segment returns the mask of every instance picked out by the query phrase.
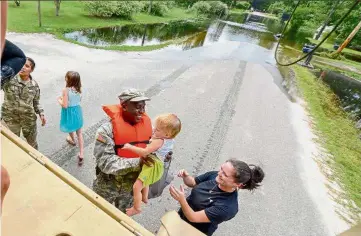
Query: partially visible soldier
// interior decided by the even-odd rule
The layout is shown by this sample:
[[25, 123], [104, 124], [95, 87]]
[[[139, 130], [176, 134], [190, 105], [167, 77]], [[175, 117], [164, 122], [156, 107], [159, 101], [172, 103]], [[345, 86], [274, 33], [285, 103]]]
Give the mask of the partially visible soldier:
[[4, 101], [2, 107], [2, 119], [12, 132], [19, 136], [21, 131], [29, 144], [38, 150], [37, 135], [37, 113], [39, 116], [43, 126], [47, 123], [44, 115], [44, 111], [39, 103], [40, 99], [40, 89], [36, 81], [32, 79], [31, 74], [35, 67], [35, 63], [33, 59], [27, 58], [26, 62], [19, 74], [12, 78], [4, 84], [3, 88], [4, 94]]
[[133, 200], [132, 193], [132, 187], [140, 172], [140, 166], [142, 161], [148, 162], [145, 158], [141, 158], [136, 154], [130, 151], [122, 149], [122, 145], [129, 143], [141, 147], [145, 147], [147, 142], [150, 140], [152, 133], [152, 127], [150, 118], [145, 113], [145, 101], [151, 100], [144, 96], [142, 92], [134, 89], [129, 89], [119, 94], [120, 104], [103, 106], [103, 109], [110, 118], [110, 121], [101, 125], [96, 134], [96, 140], [94, 148], [94, 156], [96, 157], [97, 173], [97, 177], [93, 184], [94, 191], [111, 203], [123, 212], [131, 206]]

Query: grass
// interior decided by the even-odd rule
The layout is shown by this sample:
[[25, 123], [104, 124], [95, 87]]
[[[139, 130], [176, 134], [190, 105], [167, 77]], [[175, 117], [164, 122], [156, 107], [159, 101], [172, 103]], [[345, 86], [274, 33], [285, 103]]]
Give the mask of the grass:
[[230, 10], [229, 13], [232, 14], [240, 14], [249, 13], [249, 11], [247, 10], [234, 8]]
[[9, 2], [8, 15], [8, 31], [13, 32], [36, 33], [40, 32], [55, 33], [60, 31], [72, 29], [74, 30], [86, 28], [94, 28], [139, 23], [157, 23], [188, 19], [196, 17], [194, 13], [189, 12], [184, 9], [178, 8], [173, 8], [163, 17], [155, 16], [142, 13], [134, 15], [132, 20], [117, 18], [100, 18], [89, 16], [83, 7], [83, 3], [78, 1], [62, 1], [61, 4], [59, 16], [55, 16], [55, 7], [53, 1], [41, 1], [42, 28], [38, 26], [37, 1], [21, 1], [21, 7], [16, 7], [14, 2]]
[[351, 213], [354, 220], [359, 221], [361, 220], [359, 216], [361, 212], [361, 154], [361, 142], [359, 138], [359, 132], [355, 127], [355, 122], [349, 119], [347, 114], [341, 108], [338, 100], [336, 96], [322, 81], [317, 79], [310, 71], [305, 68], [298, 66], [293, 67], [295, 72], [298, 86], [304, 99], [307, 103], [309, 112], [313, 119], [314, 123], [314, 128], [318, 137], [318, 141], [332, 156], [331, 160], [325, 161], [333, 168], [333, 179], [339, 183], [346, 193], [339, 196], [343, 199], [350, 199], [355, 203], [357, 207], [348, 202], [347, 206]]
[[[316, 67], [321, 69], [334, 71], [345, 75], [356, 79], [361, 80], [361, 63], [346, 59], [342, 60], [338, 60], [325, 57], [321, 57], [320, 54], [316, 52], [319, 55], [314, 55], [312, 60], [311, 63], [316, 66]], [[285, 45], [287, 46], [283, 46], [288, 50], [288, 53], [285, 54], [293, 58], [297, 58], [301, 55], [303, 55], [303, 53], [299, 50], [292, 47]], [[349, 66], [354, 67], [354, 68], [359, 70], [359, 72], [356, 72], [352, 71], [342, 68], [342, 66]], [[339, 67], [327, 64], [325, 63], [332, 63], [336, 65], [339, 65]]]
[[317, 56], [314, 57], [318, 59], [318, 60], [327, 62], [336, 63], [342, 64], [354, 67], [355, 68], [360, 70], [360, 74], [361, 72], [361, 63], [346, 59], [342, 60], [337, 60], [325, 57]]
[[[344, 48], [342, 51], [342, 53], [351, 54], [361, 56], [361, 52], [360, 51], [352, 50], [354, 49]], [[331, 52], [336, 51], [333, 48], [333, 44], [327, 43], [325, 42], [319, 47], [325, 49]], [[320, 41], [310, 38], [307, 39], [312, 43], [318, 44]]]
[[345, 70], [338, 67], [333, 66], [326, 64], [321, 63], [323, 62], [313, 62], [312, 64], [317, 68], [323, 70], [327, 70], [336, 72], [344, 75], [361, 81], [361, 72], [359, 73], [358, 73], [351, 71]]
[[155, 16], [144, 13], [135, 14], [131, 20], [118, 18], [101, 18], [89, 16], [83, 7], [83, 3], [76, 1], [62, 1], [59, 16], [55, 16], [55, 7], [53, 1], [42, 1], [41, 4], [42, 28], [38, 26], [37, 2], [33, 1], [22, 1], [20, 7], [16, 7], [14, 2], [9, 2], [8, 26], [8, 30], [13, 32], [36, 33], [44, 32], [53, 34], [59, 39], [91, 48], [95, 48], [108, 50], [131, 51], [149, 51], [159, 49], [165, 47], [174, 42], [172, 41], [166, 42], [158, 45], [140, 46], [113, 46], [105, 47], [93, 46], [79, 43], [74, 40], [66, 39], [63, 35], [64, 32], [73, 31], [86, 28], [95, 28], [113, 26], [119, 26], [128, 24], [143, 23], [159, 23], [196, 18], [195, 14], [184, 9], [178, 8], [173, 8], [163, 17]]

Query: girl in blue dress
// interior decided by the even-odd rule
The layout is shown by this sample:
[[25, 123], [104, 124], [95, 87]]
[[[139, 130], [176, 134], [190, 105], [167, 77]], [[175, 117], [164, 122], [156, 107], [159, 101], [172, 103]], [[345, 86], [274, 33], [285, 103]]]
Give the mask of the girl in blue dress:
[[80, 105], [81, 99], [81, 82], [79, 73], [74, 71], [68, 71], [65, 76], [66, 86], [62, 91], [62, 95], [58, 99], [59, 103], [62, 107], [61, 113], [60, 128], [61, 131], [69, 134], [65, 140], [70, 144], [76, 146], [75, 137], [75, 133], [76, 133], [80, 150], [78, 155], [78, 159], [79, 163], [82, 163], [84, 150], [83, 145], [83, 138], [81, 129], [83, 125], [83, 117], [82, 110]]

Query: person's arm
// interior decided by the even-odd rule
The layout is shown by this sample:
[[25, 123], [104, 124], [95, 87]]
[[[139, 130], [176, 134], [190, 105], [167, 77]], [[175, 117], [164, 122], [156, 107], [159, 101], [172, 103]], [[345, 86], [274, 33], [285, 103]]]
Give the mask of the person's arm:
[[183, 169], [178, 172], [178, 177], [181, 177], [182, 178], [185, 185], [189, 187], [194, 187], [196, 184], [195, 178], [192, 176], [190, 176], [186, 170]]
[[186, 170], [183, 169], [178, 172], [178, 177], [180, 177], [182, 178], [185, 185], [189, 187], [193, 187], [202, 182], [209, 180], [213, 175], [217, 173], [216, 171], [207, 172], [207, 173], [200, 175], [196, 177], [190, 176]]
[[181, 185], [179, 190], [177, 189], [173, 186], [170, 187], [170, 193], [172, 197], [180, 203], [182, 210], [182, 211], [185, 216], [190, 222], [199, 223], [206, 223], [210, 222], [210, 221], [205, 212], [205, 210], [195, 211], [191, 208], [186, 200], [184, 193], [184, 189], [182, 185]]
[[113, 140], [112, 123], [108, 122], [99, 127], [96, 133], [96, 139], [93, 153], [96, 158], [96, 163], [99, 168], [103, 173], [107, 174], [120, 175], [124, 175], [130, 172], [139, 171], [140, 169], [140, 158], [123, 158], [116, 155], [114, 148], [115, 145]]
[[43, 108], [42, 107], [40, 104], [40, 89], [37, 85], [36, 94], [33, 101], [33, 105], [35, 113], [38, 114], [42, 122], [42, 126], [44, 126], [46, 123], [46, 121]]
[[2, 53], [4, 48], [5, 43], [5, 39], [7, 26], [7, 12], [8, 2], [6, 1], [1, 1], [1, 34], [1, 51], [0, 58], [2, 57]]
[[61, 96], [58, 98], [58, 102], [63, 108], [67, 108], [68, 106], [68, 95], [67, 90], [65, 87], [62, 91], [62, 96]]
[[144, 148], [137, 147], [132, 145], [128, 143], [124, 145], [123, 149], [129, 150], [133, 152], [142, 157], [144, 157], [154, 152], [160, 148], [163, 144], [164, 141], [161, 139], [153, 139], [150, 144], [149, 144]]

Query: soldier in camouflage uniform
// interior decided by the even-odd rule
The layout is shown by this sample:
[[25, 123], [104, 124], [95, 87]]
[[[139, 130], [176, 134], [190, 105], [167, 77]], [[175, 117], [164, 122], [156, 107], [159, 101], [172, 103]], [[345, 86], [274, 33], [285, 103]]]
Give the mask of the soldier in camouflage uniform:
[[27, 58], [26, 62], [18, 75], [12, 78], [4, 84], [3, 88], [4, 94], [4, 101], [2, 105], [2, 119], [13, 133], [19, 136], [21, 131], [29, 144], [38, 150], [37, 135], [37, 126], [36, 122], [38, 114], [44, 126], [46, 122], [44, 115], [43, 110], [39, 103], [40, 97], [40, 89], [36, 81], [33, 80], [30, 74], [35, 69], [35, 63], [33, 59]]
[[[113, 138], [113, 129], [112, 124], [110, 121], [101, 125], [96, 134], [96, 139], [94, 149], [94, 156], [96, 157], [97, 173], [97, 177], [93, 184], [93, 190], [112, 204], [114, 203], [117, 208], [124, 212], [127, 208], [131, 207], [133, 202], [132, 191], [133, 185], [137, 178], [141, 170], [140, 165], [144, 158], [122, 158], [117, 155], [114, 148], [115, 144]], [[127, 109], [123, 111], [123, 117], [124, 121], [133, 124], [138, 123], [145, 110], [145, 101], [150, 99], [145, 97], [142, 93], [134, 89], [130, 89], [123, 92], [119, 97], [121, 103], [124, 108], [125, 105]]]

